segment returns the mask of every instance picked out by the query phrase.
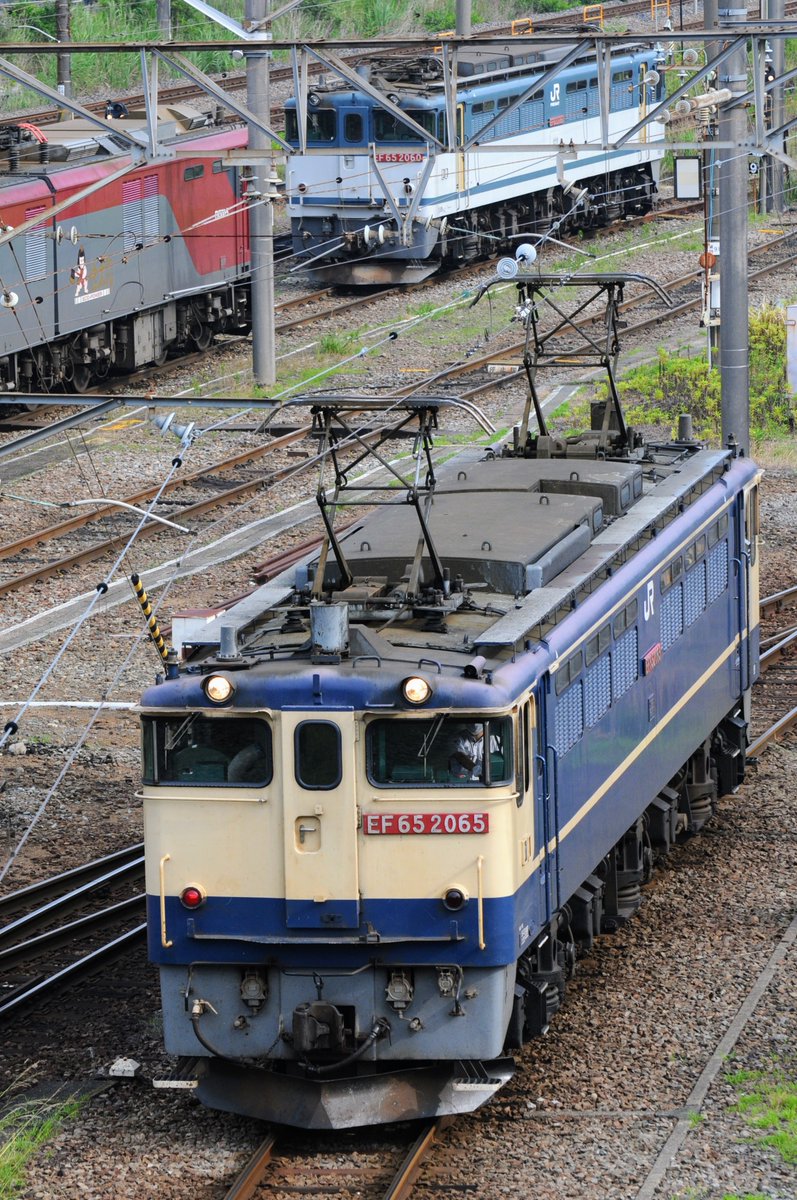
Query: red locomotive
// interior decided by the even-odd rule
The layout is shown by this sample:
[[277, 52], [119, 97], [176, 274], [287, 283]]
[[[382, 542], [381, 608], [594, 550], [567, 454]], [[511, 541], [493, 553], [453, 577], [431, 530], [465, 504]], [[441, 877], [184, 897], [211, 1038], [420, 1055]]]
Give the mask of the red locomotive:
[[[64, 387], [80, 393], [105, 379], [113, 371], [127, 372], [191, 348], [207, 348], [216, 332], [246, 332], [250, 322], [249, 274], [250, 264], [247, 203], [241, 191], [240, 167], [230, 161], [229, 152], [247, 145], [245, 128], [213, 128], [211, 115], [174, 107], [159, 112], [159, 141], [163, 158], [137, 165], [119, 131], [142, 129], [143, 116], [109, 120], [107, 135], [84, 121], [69, 121], [41, 130], [25, 122], [0, 127], [0, 388], [7, 393], [44, 392]], [[64, 208], [58, 206], [104, 179], [108, 182]]]

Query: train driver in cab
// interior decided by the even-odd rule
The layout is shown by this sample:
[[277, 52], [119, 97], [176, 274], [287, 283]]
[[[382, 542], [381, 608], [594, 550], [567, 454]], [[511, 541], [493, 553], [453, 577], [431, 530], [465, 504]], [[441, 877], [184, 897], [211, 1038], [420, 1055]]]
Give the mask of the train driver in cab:
[[477, 781], [482, 779], [483, 772], [484, 728], [482, 724], [472, 723], [461, 727], [454, 740], [449, 760], [449, 775], [452, 780]]

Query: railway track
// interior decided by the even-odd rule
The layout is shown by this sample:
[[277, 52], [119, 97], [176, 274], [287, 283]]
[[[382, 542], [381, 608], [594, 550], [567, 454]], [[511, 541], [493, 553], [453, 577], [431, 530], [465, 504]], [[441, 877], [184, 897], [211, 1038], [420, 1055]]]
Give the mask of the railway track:
[[[91, 396], [111, 396], [128, 393], [130, 388], [151, 384], [177, 371], [185, 371], [205, 363], [210, 355], [226, 352], [250, 341], [249, 335], [229, 335], [213, 341], [208, 348], [185, 354], [157, 366], [153, 364], [131, 374], [104, 381], [102, 385], [87, 388], [78, 394], [86, 396], [88, 405]], [[5, 429], [30, 428], [32, 433], [0, 448], [0, 456], [6, 456], [35, 442], [35, 433], [42, 429], [38, 409], [28, 413], [16, 414], [7, 419], [0, 419], [0, 433]], [[275, 332], [282, 333], [317, 320], [322, 320], [340, 311], [376, 302], [382, 295], [375, 293], [368, 297], [362, 297], [336, 307], [332, 306], [320, 313], [314, 311], [297, 318], [291, 318], [276, 325]], [[291, 312], [296, 309], [311, 306], [334, 292], [334, 288], [328, 287], [279, 301], [275, 306], [275, 313]], [[21, 399], [33, 404], [58, 405], [58, 395], [26, 393]], [[88, 414], [72, 414], [69, 420], [71, 424], [79, 424]]]
[[797, 724], [797, 679], [794, 674], [797, 660], [797, 626], [792, 622], [785, 628], [771, 628], [772, 619], [797, 603], [797, 587], [792, 586], [763, 598], [760, 603], [760, 615], [763, 623], [761, 643], [761, 676], [758, 687], [759, 697], [759, 708], [766, 721], [766, 727], [756, 734], [749, 747], [748, 756], [754, 760], [770, 744], [793, 730]]
[[[162, 490], [163, 496], [204, 484], [211, 478], [287, 448], [311, 435], [314, 429], [311, 423], [294, 428], [259, 447], [255, 447], [174, 481], [165, 488], [154, 485], [133, 493], [122, 503], [141, 506]], [[189, 520], [229, 503], [235, 503], [257, 491], [269, 489], [285, 479], [302, 473], [316, 465], [316, 455], [311, 455], [303, 464], [289, 463], [270, 472], [220, 489], [215, 487], [209, 497], [170, 511], [170, 519]], [[112, 536], [20, 573], [0, 583], [0, 596], [48, 579], [74, 567], [87, 564], [118, 548], [125, 534], [117, 532]], [[56, 524], [0, 546], [0, 561], [18, 557], [24, 550], [34, 549], [83, 529], [91, 523], [118, 514], [119, 510], [109, 503], [89, 513], [81, 513]], [[255, 579], [261, 579], [297, 561], [312, 544], [303, 542], [304, 549], [300, 547], [278, 556], [276, 568], [271, 560], [255, 573]], [[155, 519], [141, 529], [139, 536], [151, 536], [164, 530]], [[362, 430], [363, 441], [377, 439], [379, 429]], [[129, 518], [123, 517], [125, 529], [130, 529]]]
[[[281, 1148], [278, 1133], [270, 1130], [224, 1195], [223, 1200], [251, 1200], [261, 1187], [271, 1190], [286, 1190], [292, 1193], [305, 1194], [322, 1190], [317, 1186], [303, 1184], [299, 1181], [307, 1176], [317, 1180], [317, 1170], [311, 1158], [307, 1168], [302, 1164], [301, 1151], [286, 1150], [283, 1162], [280, 1154], [281, 1175], [289, 1175], [290, 1181], [281, 1178], [272, 1188], [268, 1174], [274, 1167], [278, 1152]], [[373, 1189], [373, 1199], [379, 1196], [381, 1200], [407, 1200], [412, 1193], [413, 1185], [440, 1131], [450, 1123], [450, 1118], [420, 1123], [420, 1130], [413, 1139], [414, 1125], [410, 1130], [410, 1146], [400, 1148], [401, 1157], [397, 1165], [384, 1167], [380, 1173], [378, 1166], [369, 1168], [368, 1174], [389, 1174], [389, 1182], [376, 1184]], [[359, 1185], [356, 1193], [363, 1197], [371, 1194], [371, 1187], [366, 1191], [359, 1165], [351, 1171], [357, 1174]]]
[[[137, 844], [0, 897], [0, 950], [0, 1021], [18, 1017], [35, 1003], [85, 979], [142, 943], [145, 935], [143, 893], [139, 891], [106, 905], [109, 891], [115, 894], [143, 884], [143, 844]], [[109, 941], [97, 944], [97, 935], [112, 927], [116, 928], [128, 926]], [[84, 914], [68, 921], [64, 920], [78, 910]]]
[[[526, 342], [520, 341], [488, 354], [474, 357], [426, 377], [396, 392], [396, 396], [408, 396], [418, 391], [485, 369], [494, 364], [508, 364], [514, 358], [517, 364], [514, 372], [493, 378], [463, 393], [463, 397], [472, 398], [487, 391], [514, 381], [525, 373], [521, 362]], [[644, 331], [680, 316], [702, 303], [702, 297], [698, 295], [662, 311], [660, 308], [650, 317], [626, 326], [625, 336]], [[670, 294], [699, 283], [704, 274], [701, 269], [662, 283], [663, 288]], [[749, 273], [748, 278], [755, 279], [797, 262], [797, 250], [773, 263]], [[797, 231], [781, 236], [764, 245], [752, 248], [747, 257], [756, 257], [786, 243], [791, 243], [797, 236]], [[631, 311], [647, 301], [652, 294], [644, 291], [642, 294], [625, 300], [619, 307], [622, 313]], [[599, 318], [588, 317], [573, 322], [573, 327], [579, 329], [602, 323], [603, 315]]]
[[[305, 438], [312, 430], [309, 424], [300, 427], [257, 448], [253, 448], [171, 482], [163, 490], [164, 496], [188, 489], [213, 476], [221, 474], [284, 449]], [[95, 560], [118, 547], [121, 533], [114, 535], [19, 574], [0, 583], [0, 596], [23, 587], [32, 585], [69, 569]], [[175, 511], [170, 509], [170, 518], [190, 519], [211, 511], [226, 503], [237, 501], [258, 490], [271, 486], [298, 470], [295, 463], [214, 492], [209, 498], [188, 504]], [[0, 546], [0, 560], [12, 558], [27, 549], [60, 539], [98, 520], [117, 515], [119, 510], [110, 504], [88, 513], [82, 513], [26, 536]], [[134, 492], [124, 499], [124, 503], [139, 506], [148, 502], [162, 489], [158, 484]], [[163, 526], [154, 521], [142, 527], [139, 536], [147, 537], [163, 531]]]

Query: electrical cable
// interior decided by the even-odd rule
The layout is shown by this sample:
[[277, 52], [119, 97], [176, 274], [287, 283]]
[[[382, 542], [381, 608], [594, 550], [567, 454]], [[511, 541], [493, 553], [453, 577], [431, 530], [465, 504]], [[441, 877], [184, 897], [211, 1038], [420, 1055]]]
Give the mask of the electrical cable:
[[31, 701], [37, 697], [42, 688], [49, 679], [63, 656], [103, 595], [108, 591], [108, 587], [120, 565], [135, 542], [140, 531], [146, 523], [164, 491], [183, 461], [179, 455], [172, 460], [171, 468], [124, 547], [102, 581], [97, 586], [93, 597], [42, 675], [27, 699], [21, 706], [15, 718], [6, 724], [0, 737], [0, 751], [18, 730], [20, 721], [26, 713]]

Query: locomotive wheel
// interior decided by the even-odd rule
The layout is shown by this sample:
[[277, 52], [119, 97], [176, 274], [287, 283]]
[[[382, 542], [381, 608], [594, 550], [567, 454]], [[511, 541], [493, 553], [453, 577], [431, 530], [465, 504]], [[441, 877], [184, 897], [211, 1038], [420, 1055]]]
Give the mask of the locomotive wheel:
[[204, 317], [203, 309], [197, 305], [191, 305], [188, 332], [189, 338], [200, 351], [208, 350], [213, 340], [213, 330]]
[[69, 361], [65, 366], [63, 378], [69, 389], [74, 392], [80, 394], [86, 392], [92, 383], [92, 370], [88, 365], [79, 362]]
[[192, 323], [190, 335], [191, 339], [199, 350], [203, 351], [209, 348], [213, 340], [213, 332], [209, 326], [203, 322], [196, 320]]

